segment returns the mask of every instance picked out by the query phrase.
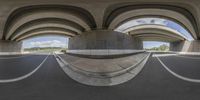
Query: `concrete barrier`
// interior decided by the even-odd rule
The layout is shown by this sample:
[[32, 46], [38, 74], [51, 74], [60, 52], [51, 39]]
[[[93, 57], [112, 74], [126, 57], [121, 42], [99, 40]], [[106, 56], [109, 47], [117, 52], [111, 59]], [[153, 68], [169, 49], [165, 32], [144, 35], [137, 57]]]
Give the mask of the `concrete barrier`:
[[103, 49], [101, 50], [67, 50], [67, 52], [65, 53], [72, 55], [83, 57], [90, 58], [113, 58], [126, 56], [139, 53], [145, 52], [145, 50], [120, 50], [106, 49], [107, 50]]
[[[121, 65], [118, 66], [112, 65], [114, 63], [109, 63], [108, 66], [103, 69], [101, 68], [104, 67], [94, 61], [92, 65], [98, 64], [96, 67], [98, 68], [94, 68], [95, 66], [91, 66], [82, 68], [80, 68], [84, 66], [79, 66], [73, 65], [69, 62], [69, 58], [68, 61], [60, 56], [55, 54], [56, 59], [65, 73], [70, 77], [76, 81], [80, 83], [92, 86], [110, 86], [120, 84], [126, 82], [131, 79], [135, 77], [143, 68], [149, 57], [150, 57], [151, 53], [145, 53], [144, 55], [138, 54], [137, 54], [131, 58], [134, 59], [135, 59], [136, 62], [129, 66], [126, 65], [127, 58], [124, 63], [125, 66]], [[97, 59], [95, 60], [101, 62], [103, 64], [102, 60], [100, 61]], [[120, 60], [113, 59], [111, 60], [116, 60], [115, 62], [119, 61]], [[109, 71], [106, 71], [106, 70], [109, 66]], [[80, 58], [83, 59], [89, 59], [87, 58]], [[109, 61], [105, 59], [106, 63], [107, 62]], [[93, 69], [94, 70], [90, 69], [87, 68], [93, 68]], [[121, 69], [117, 69], [120, 67], [121, 67]], [[79, 61], [80, 61], [80, 59], [76, 60]], [[74, 58], [73, 61], [75, 60]], [[82, 64], [84, 64], [83, 62]]]

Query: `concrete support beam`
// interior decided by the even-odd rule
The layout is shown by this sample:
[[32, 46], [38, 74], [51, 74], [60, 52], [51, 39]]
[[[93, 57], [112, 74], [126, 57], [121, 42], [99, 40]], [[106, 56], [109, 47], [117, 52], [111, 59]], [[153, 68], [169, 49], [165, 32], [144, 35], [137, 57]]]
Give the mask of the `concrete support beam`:
[[200, 52], [200, 40], [194, 40], [192, 41], [182, 41], [174, 42], [170, 43], [170, 51], [174, 51], [187, 52]]
[[22, 44], [22, 42], [8, 41], [6, 41], [0, 40], [0, 52], [21, 52]]
[[85, 32], [78, 36], [73, 37], [69, 39], [69, 48], [70, 50], [83, 49], [136, 49], [138, 50], [143, 48], [141, 39], [135, 38], [134, 38], [131, 36], [123, 33], [117, 32], [110, 30], [92, 30], [94, 31]]

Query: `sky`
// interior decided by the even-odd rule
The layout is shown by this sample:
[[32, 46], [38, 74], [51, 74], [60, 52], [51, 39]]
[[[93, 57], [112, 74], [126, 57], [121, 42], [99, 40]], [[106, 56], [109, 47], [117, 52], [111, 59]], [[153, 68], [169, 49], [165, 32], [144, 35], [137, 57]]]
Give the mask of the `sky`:
[[[60, 47], [67, 48], [68, 46], [68, 39], [67, 37], [57, 36], [43, 36], [41, 37], [34, 38], [28, 39], [23, 41], [23, 48], [27, 48], [38, 47]], [[143, 47], [146, 48], [158, 47], [163, 44], [165, 44], [169, 46], [169, 43], [165, 42], [151, 41], [144, 41], [143, 43]]]
[[[193, 40], [192, 36], [191, 36], [187, 30], [180, 25], [172, 21], [166, 19], [158, 18], [140, 18], [128, 22], [118, 27], [115, 31], [123, 32], [124, 31], [129, 27], [137, 26], [138, 25], [151, 24], [162, 25], [168, 27], [177, 31], [182, 35], [186, 37], [187, 37], [188, 40]], [[44, 36], [33, 38], [28, 39], [23, 41], [23, 48], [41, 47], [62, 47], [67, 48], [68, 46], [68, 39], [67, 37], [59, 36], [54, 36], [50, 35], [48, 36]], [[163, 44], [165, 44], [169, 45], [169, 43], [155, 41], [151, 42], [149, 41], [145, 41], [144, 43], [143, 41], [144, 48], [145, 48], [157, 47]]]
[[[165, 19], [159, 18], [140, 18], [138, 19], [132, 20], [118, 27], [115, 31], [123, 32], [124, 31], [128, 28], [129, 28], [139, 25], [149, 24], [162, 25], [175, 30], [179, 32], [180, 34], [181, 35], [185, 37], [190, 41], [194, 39], [192, 37], [187, 30], [180, 25], [175, 22]], [[163, 44], [169, 45], [169, 43], [156, 41], [145, 41], [144, 43], [143, 41], [143, 46], [144, 48], [148, 48], [157, 47]]]
[[133, 20], [132, 20], [120, 26], [115, 30], [117, 31], [124, 32], [125, 30], [125, 29], [133, 27], [139, 25], [149, 24], [162, 25], [177, 31], [181, 34], [180, 35], [184, 36], [189, 40], [193, 40], [192, 36], [191, 36], [187, 30], [177, 23], [173, 21], [161, 18], [141, 18]]
[[48, 36], [44, 36], [33, 38], [28, 39], [23, 41], [23, 48], [27, 48], [38, 47], [60, 47], [67, 48], [68, 46], [68, 39], [67, 37], [59, 36], [50, 35]]
[[149, 49], [155, 47], [159, 47], [160, 45], [167, 44], [165, 45], [169, 46], [169, 43], [165, 42], [151, 41], [144, 41], [143, 44], [143, 48], [145, 48]]

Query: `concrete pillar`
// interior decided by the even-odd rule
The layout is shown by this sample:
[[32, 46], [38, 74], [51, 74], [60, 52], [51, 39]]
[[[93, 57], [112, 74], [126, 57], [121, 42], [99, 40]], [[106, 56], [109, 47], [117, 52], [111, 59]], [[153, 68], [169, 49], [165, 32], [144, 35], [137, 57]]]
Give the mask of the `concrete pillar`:
[[69, 48], [70, 50], [83, 49], [139, 49], [137, 50], [143, 49], [143, 45], [141, 40], [137, 38], [133, 38], [132, 36], [122, 33], [110, 30], [92, 30], [94, 31], [85, 32], [80, 35], [69, 39]]
[[194, 40], [192, 41], [182, 41], [174, 42], [170, 43], [170, 51], [174, 51], [187, 52], [200, 52], [200, 40]]
[[[110, 30], [93, 30], [91, 31], [82, 33], [81, 35], [70, 38], [68, 48], [71, 50], [68, 50], [66, 55], [62, 57], [58, 55], [57, 57], [56, 57], [58, 61], [61, 60], [60, 64], [61, 63], [65, 63], [68, 67], [66, 67], [65, 72], [66, 73], [73, 79], [79, 82], [87, 85], [98, 86], [110, 86], [120, 84], [125, 82], [131, 79], [137, 75], [141, 70], [148, 59], [150, 55], [151, 54], [141, 51], [137, 52], [137, 50], [130, 50], [131, 49], [139, 49], [139, 50], [143, 48], [143, 44], [141, 40], [137, 38], [135, 38], [130, 35], [123, 33], [117, 32]], [[80, 63], [75, 64], [76, 60], [80, 61], [78, 62]], [[74, 56], [76, 56], [77, 59], [74, 59]], [[113, 61], [108, 61], [108, 59], [110, 59]], [[129, 50], [125, 50], [125, 49], [129, 49]], [[117, 58], [121, 58], [120, 60]], [[103, 63], [103, 65], [100, 64]]]
[[22, 44], [22, 42], [9, 41], [5, 41], [1, 40], [0, 43], [0, 52], [21, 52]]

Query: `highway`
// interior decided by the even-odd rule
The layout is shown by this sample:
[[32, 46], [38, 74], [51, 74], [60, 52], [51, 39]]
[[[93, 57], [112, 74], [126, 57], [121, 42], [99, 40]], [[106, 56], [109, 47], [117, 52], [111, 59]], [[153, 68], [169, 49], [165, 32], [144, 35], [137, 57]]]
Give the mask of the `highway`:
[[[143, 70], [133, 79], [123, 84], [118, 85], [110, 87], [99, 87], [89, 86], [78, 83], [67, 76], [64, 72], [60, 67], [53, 55], [15, 55], [13, 56], [0, 56], [0, 100], [199, 100], [200, 96], [200, 84], [198, 81], [200, 79], [200, 56], [179, 55], [169, 56], [154, 56], [150, 57]], [[172, 71], [177, 74], [174, 75], [167, 70], [166, 67]], [[189, 79], [184, 81], [184, 78]], [[11, 81], [5, 81], [11, 79]], [[197, 80], [194, 82], [191, 80]]]

